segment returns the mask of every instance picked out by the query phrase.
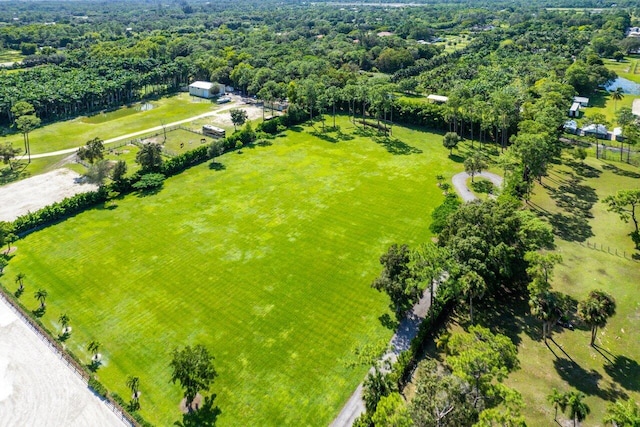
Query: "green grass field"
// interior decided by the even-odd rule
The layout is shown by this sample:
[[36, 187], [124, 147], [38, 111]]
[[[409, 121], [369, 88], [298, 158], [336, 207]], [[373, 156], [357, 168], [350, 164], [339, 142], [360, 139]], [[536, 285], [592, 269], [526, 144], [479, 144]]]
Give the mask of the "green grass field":
[[0, 63], [21, 61], [20, 60], [25, 56], [22, 55], [20, 51], [14, 50], [4, 50], [0, 51]]
[[523, 392], [527, 406], [526, 413], [532, 425], [549, 424], [553, 418], [553, 408], [544, 400], [554, 386], [561, 390], [577, 389], [585, 393], [592, 412], [584, 424], [588, 426], [603, 425], [602, 419], [608, 402], [627, 395], [638, 401], [640, 397], [640, 366], [637, 358], [640, 353], [640, 303], [637, 297], [637, 287], [640, 282], [640, 262], [629, 260], [634, 250], [628, 233], [632, 231], [632, 225], [623, 223], [616, 215], [607, 211], [602, 199], [620, 189], [636, 188], [640, 173], [638, 169], [619, 163], [609, 163], [590, 158], [583, 165], [576, 163], [554, 167], [545, 183], [547, 189], [537, 186], [532, 200], [533, 206], [549, 218], [558, 231], [557, 250], [563, 257], [563, 263], [557, 267], [553, 284], [554, 289], [567, 294], [579, 301], [585, 298], [592, 289], [603, 289], [615, 297], [618, 305], [617, 312], [606, 328], [599, 330], [597, 343], [601, 349], [594, 349], [589, 346], [590, 331], [585, 328], [559, 331], [548, 349], [539, 339], [539, 323], [529, 317], [527, 324], [535, 329], [533, 336], [521, 332], [519, 348], [522, 369], [510, 376], [509, 383]]
[[[104, 140], [154, 127], [195, 116], [221, 108], [212, 102], [196, 98], [192, 99], [188, 94], [182, 93], [177, 95], [122, 108], [108, 113], [101, 113], [87, 117], [81, 117], [44, 126], [35, 130], [29, 134], [32, 154], [48, 152], [77, 147], [84, 145], [88, 140], [98, 137]], [[23, 145], [23, 138], [21, 134], [14, 134], [0, 138], [0, 143], [10, 142], [18, 147]], [[149, 103], [153, 107], [149, 109], [139, 107]]]
[[[624, 223], [614, 214], [607, 211], [602, 199], [620, 189], [637, 187], [640, 170], [621, 163], [611, 163], [589, 158], [582, 164], [572, 161], [566, 154], [563, 165], [554, 165], [548, 177], [544, 177], [542, 186], [536, 185], [530, 207], [553, 225], [556, 233], [556, 250], [563, 258], [563, 262], [557, 266], [551, 282], [554, 290], [565, 293], [577, 301], [583, 300], [592, 289], [601, 289], [612, 294], [617, 302], [617, 313], [604, 329], [598, 329], [597, 349], [589, 346], [590, 330], [573, 319], [577, 327], [574, 331], [557, 327], [547, 347], [541, 339], [541, 324], [530, 315], [527, 300], [516, 300], [509, 304], [484, 299], [479, 305], [483, 307], [476, 317], [479, 323], [507, 335], [517, 344], [521, 369], [509, 375], [505, 383], [521, 392], [525, 405], [523, 412], [529, 426], [553, 425], [554, 409], [545, 399], [554, 386], [561, 391], [578, 390], [586, 394], [591, 413], [581, 425], [588, 426], [602, 426], [607, 404], [618, 398], [640, 399], [640, 368], [638, 356], [640, 352], [640, 302], [637, 297], [637, 287], [640, 282], [640, 262], [631, 259], [635, 252], [629, 235], [633, 225]], [[468, 323], [467, 309], [461, 307], [448, 329], [454, 333]], [[443, 358], [432, 343], [426, 353], [432, 357]], [[563, 414], [558, 416], [561, 425], [572, 424]], [[408, 391], [410, 395], [414, 392], [411, 386]]]
[[618, 126], [616, 119], [616, 111], [623, 107], [627, 107], [631, 108], [634, 99], [640, 98], [640, 95], [624, 94], [623, 100], [614, 101], [609, 93], [603, 90], [599, 90], [596, 94], [590, 97], [590, 107], [587, 107], [581, 110], [581, 119], [580, 123], [584, 123], [585, 116], [589, 116], [595, 113], [600, 113], [604, 115], [609, 123], [607, 127], [610, 130]]
[[618, 76], [622, 77], [635, 82], [640, 83], [640, 56], [636, 55], [629, 55], [631, 56], [626, 56], [624, 60], [620, 62], [613, 60], [605, 60], [605, 66], [609, 69], [615, 71]]
[[168, 425], [179, 419], [180, 388], [169, 383], [171, 349], [203, 342], [214, 354], [219, 375], [212, 389], [222, 413], [218, 425], [328, 425], [368, 370], [368, 365], [351, 366], [356, 359], [353, 351], [366, 344], [386, 342], [392, 334], [378, 319], [388, 312], [386, 297], [368, 286], [380, 270], [378, 258], [392, 242], [419, 243], [429, 238], [430, 212], [444, 199], [434, 177], [442, 173], [448, 181], [463, 166], [448, 158], [439, 135], [394, 126], [393, 140], [365, 137], [343, 118], [338, 121], [343, 133], [312, 136], [309, 128], [299, 127], [266, 145], [222, 155], [214, 165], [202, 164], [168, 180], [156, 196], [131, 195], [33, 234], [18, 242], [16, 255], [1, 282], [13, 291], [13, 276], [22, 271], [28, 276], [23, 303], [31, 309], [37, 305], [32, 292], [41, 287], [49, 292], [43, 324], [56, 331], [59, 314], [68, 313], [74, 333], [66, 343], [75, 354], [88, 361], [87, 343], [95, 338], [103, 344], [104, 365], [98, 371], [99, 379], [121, 396], [129, 396], [124, 383], [128, 374], [140, 376], [142, 414], [157, 425]]
[[515, 305], [515, 309], [487, 316], [489, 324], [497, 325], [518, 344], [521, 369], [510, 376], [507, 384], [519, 390], [523, 395], [526, 406], [524, 412], [530, 425], [550, 425], [553, 421], [553, 408], [545, 401], [553, 386], [562, 391], [576, 389], [585, 393], [592, 412], [583, 425], [592, 426], [601, 425], [607, 403], [621, 397], [630, 396], [637, 401], [640, 397], [640, 368], [638, 361], [640, 346], [637, 336], [640, 331], [640, 304], [635, 296], [640, 278], [640, 263], [631, 260], [633, 245], [629, 236], [632, 226], [624, 223], [614, 214], [607, 211], [601, 199], [621, 188], [636, 188], [639, 170], [620, 163], [609, 163], [590, 158], [583, 164], [573, 162], [566, 156], [564, 165], [556, 165], [541, 186], [537, 185], [531, 203], [533, 209], [549, 220], [556, 231], [557, 252], [563, 256], [563, 263], [556, 268], [553, 289], [569, 295], [577, 301], [584, 299], [592, 289], [602, 289], [615, 296], [618, 306], [617, 314], [598, 335], [599, 351], [589, 346], [590, 331], [582, 326], [573, 331], [558, 328], [548, 348], [540, 339], [541, 325], [528, 314], [526, 300]]

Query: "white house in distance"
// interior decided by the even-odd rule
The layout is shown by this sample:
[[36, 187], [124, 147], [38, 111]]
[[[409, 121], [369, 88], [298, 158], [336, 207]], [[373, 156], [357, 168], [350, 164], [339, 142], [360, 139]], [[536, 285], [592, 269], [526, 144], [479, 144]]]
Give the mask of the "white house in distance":
[[432, 102], [439, 103], [445, 103], [448, 101], [448, 97], [446, 96], [434, 94], [431, 94], [427, 96], [427, 99]]
[[189, 93], [190, 95], [208, 99], [221, 95], [225, 95], [225, 86], [221, 84], [202, 81], [196, 81], [189, 85]]
[[582, 129], [584, 136], [594, 136], [600, 139], [608, 139], [608, 130], [604, 125], [600, 124], [591, 124], [586, 126]]
[[586, 97], [576, 96], [573, 98], [573, 102], [576, 103], [580, 104], [581, 107], [588, 107], [589, 102], [589, 98]]

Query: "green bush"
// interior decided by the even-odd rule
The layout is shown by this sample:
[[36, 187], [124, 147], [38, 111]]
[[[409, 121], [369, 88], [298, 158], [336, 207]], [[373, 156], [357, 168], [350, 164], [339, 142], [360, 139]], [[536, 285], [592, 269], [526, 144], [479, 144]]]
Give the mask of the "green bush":
[[404, 99], [400, 99], [394, 103], [394, 120], [398, 122], [417, 125], [437, 129], [444, 129], [447, 123], [444, 114], [444, 107], [438, 104], [426, 103], [422, 101], [416, 101]]
[[160, 188], [163, 184], [165, 177], [163, 174], [157, 173], [149, 173], [142, 176], [139, 181], [133, 184], [132, 187], [137, 190], [143, 191], [147, 191]]
[[429, 228], [434, 233], [440, 233], [444, 228], [447, 223], [449, 216], [455, 212], [461, 204], [461, 202], [455, 194], [449, 193], [442, 204], [435, 208], [432, 214], [432, 222]]
[[96, 376], [91, 376], [88, 382], [88, 385], [94, 392], [103, 397], [107, 397], [108, 393], [108, 391], [105, 386], [100, 383], [95, 377]]
[[275, 117], [267, 121], [264, 121], [257, 125], [256, 130], [259, 131], [274, 135], [280, 132], [283, 127], [281, 117]]
[[210, 158], [207, 145], [203, 145], [176, 156], [164, 162], [163, 163], [160, 169], [165, 176], [170, 176], [175, 175], [190, 167], [204, 162]]
[[306, 112], [301, 108], [294, 104], [292, 104], [288, 109], [287, 114], [281, 117], [281, 121], [284, 126], [288, 127], [302, 123], [307, 120], [308, 116]]
[[98, 191], [78, 194], [47, 206], [34, 212], [30, 212], [17, 218], [13, 223], [15, 232], [19, 234], [24, 233], [73, 215], [83, 211], [87, 208], [106, 201], [108, 194], [107, 190], [101, 187]]
[[110, 395], [113, 400], [119, 404], [122, 408], [126, 408], [127, 406], [126, 402], [124, 400], [121, 396], [114, 392], [111, 392]]

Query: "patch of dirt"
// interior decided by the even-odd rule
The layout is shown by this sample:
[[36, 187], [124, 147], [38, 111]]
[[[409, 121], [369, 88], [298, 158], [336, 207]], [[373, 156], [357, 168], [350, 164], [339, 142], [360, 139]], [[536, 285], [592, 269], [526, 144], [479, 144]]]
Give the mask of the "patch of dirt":
[[[212, 124], [224, 127], [227, 126], [233, 126], [230, 115], [229, 110], [227, 109], [217, 113], [211, 117]], [[247, 111], [249, 121], [257, 119], [261, 119], [263, 114], [262, 107], [258, 107], [253, 105], [243, 104], [233, 107], [235, 108]], [[271, 113], [269, 109], [265, 109], [265, 117], [270, 117]]]
[[19, 216], [36, 211], [48, 205], [79, 193], [97, 190], [98, 186], [86, 182], [79, 174], [66, 168], [62, 168], [0, 187], [0, 221], [13, 221]]
[[186, 398], [183, 398], [179, 406], [180, 409], [183, 414], [196, 411], [202, 406], [203, 399], [202, 395], [198, 393], [195, 397], [188, 409], [186, 403]]

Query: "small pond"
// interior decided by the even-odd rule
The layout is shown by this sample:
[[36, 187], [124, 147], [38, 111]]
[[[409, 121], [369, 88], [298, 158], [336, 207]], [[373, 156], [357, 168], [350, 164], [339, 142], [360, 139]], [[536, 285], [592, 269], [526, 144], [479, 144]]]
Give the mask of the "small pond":
[[615, 88], [621, 87], [626, 94], [631, 94], [640, 95], [640, 84], [639, 84], [628, 79], [622, 77], [618, 77], [618, 78], [604, 88], [608, 91], [611, 91], [617, 89]]

